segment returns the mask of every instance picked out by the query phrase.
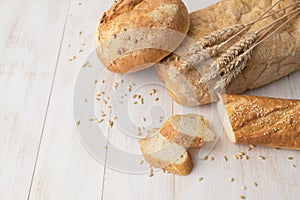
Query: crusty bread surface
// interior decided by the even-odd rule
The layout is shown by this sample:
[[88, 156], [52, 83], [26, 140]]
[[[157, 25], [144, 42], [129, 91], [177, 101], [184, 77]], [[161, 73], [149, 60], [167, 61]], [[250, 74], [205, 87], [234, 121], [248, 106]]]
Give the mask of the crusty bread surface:
[[[180, 45], [189, 29], [189, 15], [184, 3], [180, 0], [117, 0], [109, 10], [104, 13], [99, 23], [95, 34], [95, 38], [97, 47], [97, 55], [105, 67], [106, 67], [111, 71], [119, 73], [125, 73], [132, 72], [149, 67], [158, 62], [169, 54]], [[172, 30], [175, 32], [183, 33], [179, 36], [175, 37], [170, 36], [171, 32], [161, 32], [159, 31], [151, 33], [151, 35], [147, 35], [147, 31], [133, 31], [138, 29], [155, 29]], [[129, 49], [128, 47], [131, 43], [136, 44], [145, 43], [139, 46], [141, 49]], [[157, 46], [157, 44], [162, 45], [161, 49], [150, 48], [151, 46]], [[150, 46], [149, 48], [142, 48], [144, 46]], [[119, 39], [121, 34], [124, 39]]]
[[[263, 86], [288, 75], [300, 69], [300, 18], [298, 17], [285, 26], [279, 31], [254, 49], [252, 57], [248, 62], [245, 69], [229, 84], [223, 92], [226, 93], [241, 93], [249, 89], [254, 89]], [[191, 22], [188, 36], [196, 41], [202, 38], [212, 32], [218, 30], [237, 24], [241, 23], [245, 24], [256, 19], [273, 4], [278, 0], [221, 0], [220, 2], [201, 10], [191, 13], [190, 18]], [[206, 69], [211, 65], [204, 65], [187, 68], [181, 71], [179, 66], [183, 63], [184, 59], [173, 53], [162, 61], [156, 67], [157, 73], [160, 78], [166, 85], [172, 98], [177, 102], [183, 105], [192, 106], [207, 104], [218, 100], [216, 92], [209, 87], [207, 83], [201, 81], [201, 77], [205, 75]], [[285, 13], [281, 12], [275, 16], [267, 18], [254, 24], [247, 33], [256, 31], [270, 23]], [[279, 3], [273, 10], [277, 10], [292, 4], [295, 0], [286, 0]], [[187, 51], [190, 40], [186, 39], [175, 52], [183, 52]], [[204, 70], [198, 70], [201, 66]], [[235, 39], [232, 43], [237, 41]]]
[[209, 142], [213, 140], [216, 135], [209, 129], [209, 125], [207, 120], [203, 116], [195, 114], [189, 114], [187, 115], [175, 115], [169, 118], [160, 129], [160, 133], [170, 141], [174, 142], [187, 148], [200, 148], [204, 142]]
[[220, 118], [230, 141], [234, 143], [259, 145], [287, 149], [300, 150], [300, 100], [295, 100], [283, 99], [264, 97], [241, 95], [220, 94], [220, 100], [217, 105]]
[[169, 142], [165, 137], [160, 134], [159, 128], [155, 129], [152, 129], [148, 131], [147, 137], [139, 141], [140, 145], [141, 152], [142, 152], [145, 159], [150, 166], [164, 169], [164, 170], [175, 174], [182, 175], [186, 175], [190, 173], [193, 167], [192, 159], [190, 153], [182, 146], [175, 143]]

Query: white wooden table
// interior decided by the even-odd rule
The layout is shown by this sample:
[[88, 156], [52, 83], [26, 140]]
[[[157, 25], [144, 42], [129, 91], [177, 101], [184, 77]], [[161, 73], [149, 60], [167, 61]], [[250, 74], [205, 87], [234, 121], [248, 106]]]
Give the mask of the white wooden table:
[[[137, 175], [119, 172], [97, 162], [84, 148], [80, 142], [73, 116], [72, 100], [74, 87], [77, 76], [82, 64], [94, 47], [93, 38], [95, 28], [101, 13], [111, 5], [112, 0], [0, 0], [0, 92], [1, 96], [0, 103], [0, 200], [31, 199], [68, 199], [72, 200], [77, 199], [152, 199], [239, 199], [239, 195], [243, 195], [248, 199], [284, 199], [293, 200], [300, 199], [300, 152], [257, 147], [248, 153], [248, 146], [230, 144], [224, 133], [209, 156], [214, 156], [214, 162], [209, 159], [205, 161], [198, 158], [197, 152], [193, 152], [195, 167], [189, 176], [183, 177], [157, 172], [150, 178], [147, 174]], [[300, 71], [265, 87], [247, 93], [252, 94], [289, 98], [300, 98]], [[203, 7], [214, 1], [203, 0], [196, 3], [187, 2], [190, 11]], [[165, 100], [166, 108], [172, 114], [181, 111], [180, 107], [176, 104]], [[232, 156], [242, 151], [249, 155], [249, 160], [237, 160]], [[183, 112], [205, 112], [211, 108], [205, 107], [187, 109]], [[123, 139], [114, 137], [112, 132], [112, 140], [116, 140], [127, 149], [131, 147], [122, 143]], [[103, 149], [106, 153], [107, 157], [111, 156], [108, 149]], [[215, 127], [218, 119], [213, 118], [212, 123]], [[266, 160], [259, 160], [260, 155], [265, 156]], [[228, 156], [228, 162], [224, 162], [224, 156]], [[242, 190], [240, 186], [246, 186], [247, 190]], [[77, 56], [75, 60], [69, 61], [73, 56]], [[228, 181], [231, 177], [235, 178], [233, 182]], [[198, 177], [203, 177], [202, 181], [198, 181]], [[257, 187], [253, 186], [253, 182], [257, 182]], [[289, 160], [289, 155], [295, 159]]]

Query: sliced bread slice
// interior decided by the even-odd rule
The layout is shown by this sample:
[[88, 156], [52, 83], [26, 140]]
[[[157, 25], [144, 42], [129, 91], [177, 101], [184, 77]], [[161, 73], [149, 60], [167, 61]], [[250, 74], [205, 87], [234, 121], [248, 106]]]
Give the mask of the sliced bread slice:
[[141, 150], [145, 159], [151, 167], [163, 168], [166, 171], [176, 174], [181, 175], [186, 175], [190, 173], [193, 167], [193, 164], [191, 156], [187, 150], [182, 146], [171, 142], [161, 135], [159, 128], [155, 128], [148, 131], [147, 137], [139, 141]]
[[187, 148], [200, 148], [204, 142], [214, 141], [215, 136], [214, 132], [209, 129], [209, 124], [207, 120], [203, 116], [195, 114], [189, 114], [187, 115], [175, 115], [168, 119], [165, 123], [161, 128], [160, 133], [170, 141], [174, 142]]

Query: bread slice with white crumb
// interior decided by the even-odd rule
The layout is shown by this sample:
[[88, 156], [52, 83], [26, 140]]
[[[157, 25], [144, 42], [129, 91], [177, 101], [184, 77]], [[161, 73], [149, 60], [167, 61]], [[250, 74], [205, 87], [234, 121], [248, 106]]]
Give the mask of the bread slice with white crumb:
[[155, 128], [148, 131], [147, 137], [139, 141], [141, 150], [145, 159], [150, 166], [158, 168], [162, 168], [164, 170], [175, 174], [182, 175], [186, 175], [190, 173], [193, 167], [192, 159], [190, 153], [182, 146], [171, 142], [161, 135], [159, 128]]
[[219, 114], [225, 130], [230, 141], [234, 143], [259, 145], [287, 149], [300, 150], [300, 100], [281, 99], [275, 98], [253, 96], [241, 95], [237, 95], [219, 94], [220, 100], [217, 105]]
[[175, 115], [169, 118], [160, 129], [160, 133], [170, 141], [174, 142], [187, 148], [200, 148], [205, 142], [209, 142], [214, 140], [215, 136], [214, 132], [209, 129], [209, 124], [207, 120], [203, 116], [195, 114], [188, 114], [186, 115]]

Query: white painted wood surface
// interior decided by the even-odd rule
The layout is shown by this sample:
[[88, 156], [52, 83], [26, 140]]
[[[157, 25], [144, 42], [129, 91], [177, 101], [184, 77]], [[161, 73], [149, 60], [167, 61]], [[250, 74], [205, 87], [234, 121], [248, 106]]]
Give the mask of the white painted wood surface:
[[[197, 151], [192, 151], [195, 167], [190, 175], [182, 177], [155, 171], [153, 177], [148, 177], [148, 174], [135, 174], [116, 171], [109, 167], [110, 161], [115, 155], [110, 151], [113, 146], [107, 145], [106, 162], [104, 166], [96, 161], [84, 148], [80, 142], [73, 117], [73, 92], [76, 79], [81, 66], [94, 47], [93, 41], [94, 31], [100, 15], [111, 5], [112, 1], [106, 0], [101, 1], [93, 0], [66, 0], [62, 1], [52, 0], [27, 0], [23, 1], [11, 0], [1, 0], [0, 13], [0, 54], [0, 92], [2, 96], [0, 103], [0, 199], [104, 199], [202, 199], [238, 199], [240, 194], [249, 199], [300, 199], [299, 183], [300, 177], [299, 169], [300, 165], [299, 152], [258, 147], [248, 152], [248, 146], [230, 144], [222, 130], [215, 111], [214, 105], [197, 108], [183, 108], [172, 102], [164, 90], [158, 90], [159, 102], [165, 109], [167, 116], [178, 113], [202, 113], [209, 119], [214, 130], [222, 135], [209, 157], [214, 155], [214, 161], [200, 159]], [[263, 88], [248, 92], [249, 94], [300, 99], [300, 71]], [[125, 135], [114, 126], [109, 132], [108, 141], [124, 151], [138, 154], [139, 150], [136, 139]], [[186, 2], [191, 12], [214, 2], [206, 0], [199, 2]], [[249, 160], [237, 160], [232, 156], [242, 151], [247, 153]], [[148, 88], [143, 96], [146, 102], [154, 102], [152, 97], [147, 94]], [[262, 161], [258, 157], [264, 155], [267, 159]], [[258, 188], [252, 185], [253, 181], [258, 182]], [[230, 184], [229, 180], [232, 176], [236, 180]], [[134, 82], [141, 80], [145, 75], [141, 75]], [[224, 162], [224, 156], [228, 156], [228, 162]], [[294, 160], [288, 160], [287, 156], [293, 156]], [[247, 190], [242, 190], [240, 186], [246, 186]], [[199, 182], [198, 177], [203, 177], [203, 181]], [[136, 109], [136, 117], [140, 113]], [[69, 61], [75, 55], [75, 60]], [[147, 167], [145, 162], [141, 167]]]
[[40, 1], [36, 0], [16, 1], [2, 1], [0, 3], [0, 30], [1, 34], [0, 41], [0, 91], [1, 95], [0, 104], [0, 199], [26, 199], [29, 193], [31, 183], [38, 151], [43, 130], [54, 76], [61, 43], [65, 20], [68, 13], [68, 1]]

